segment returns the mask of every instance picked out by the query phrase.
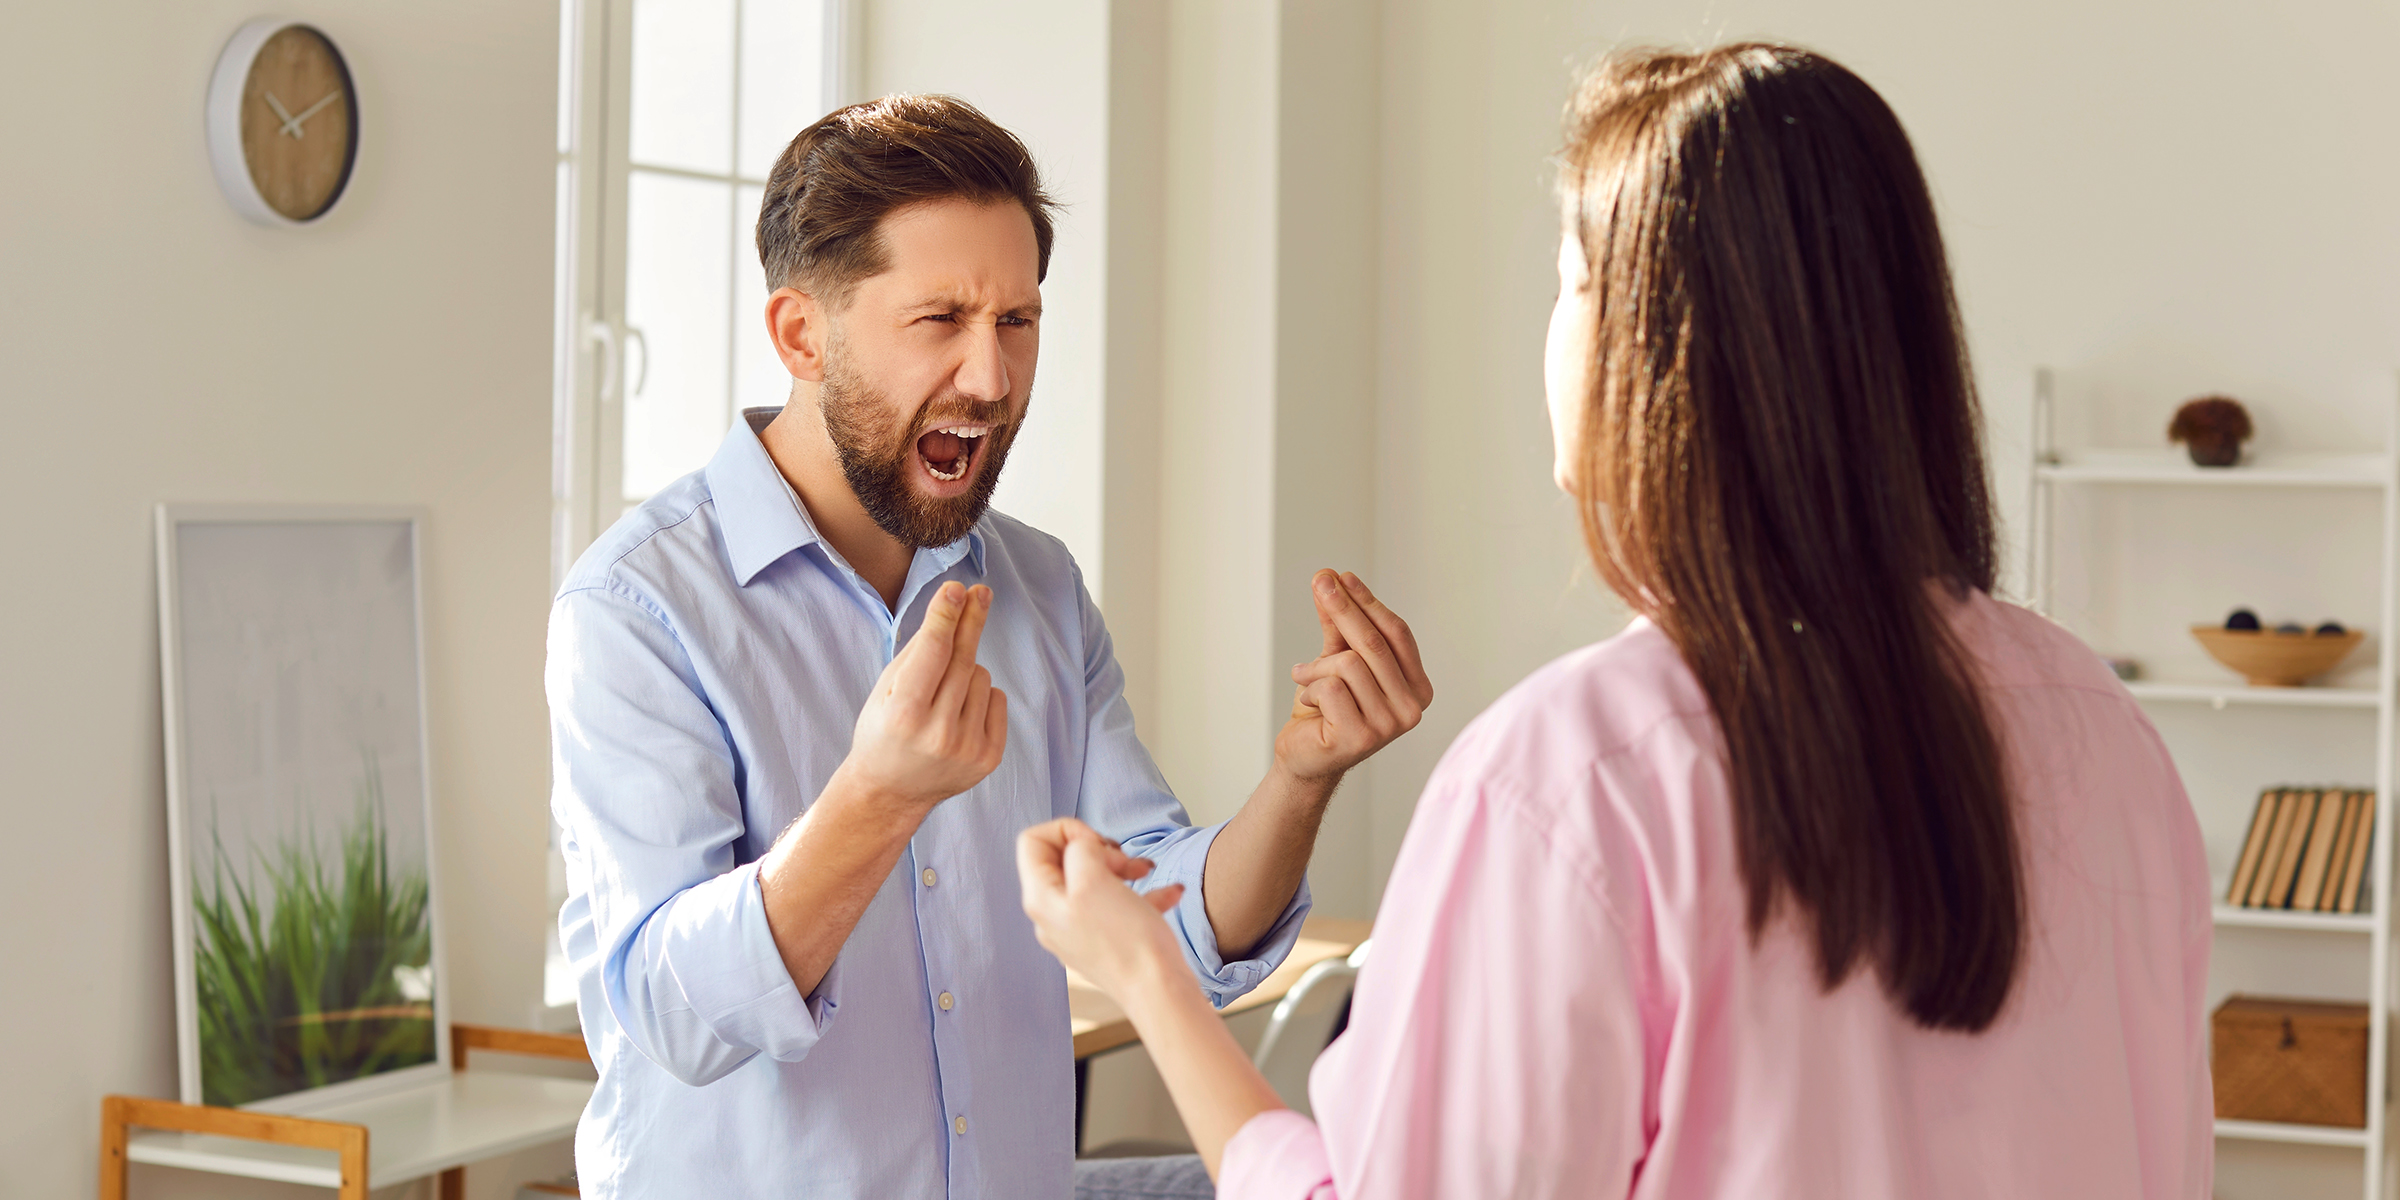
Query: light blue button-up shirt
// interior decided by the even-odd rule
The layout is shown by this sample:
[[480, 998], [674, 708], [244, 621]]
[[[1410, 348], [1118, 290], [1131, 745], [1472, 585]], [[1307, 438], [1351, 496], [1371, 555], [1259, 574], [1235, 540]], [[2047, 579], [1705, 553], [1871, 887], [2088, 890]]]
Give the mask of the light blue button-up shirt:
[[[1073, 814], [1157, 864], [1145, 887], [1180, 881], [1187, 894], [1168, 916], [1202, 985], [1220, 1005], [1256, 985], [1291, 948], [1309, 903], [1303, 886], [1252, 959], [1223, 962], [1202, 904], [1201, 873], [1218, 826], [1194, 829], [1136, 737], [1109, 635], [1062, 543], [996, 512], [957, 544], [916, 552], [895, 614], [819, 535], [756, 435], [777, 409], [747, 411], [708, 466], [670, 486], [619, 522], [579, 559], [553, 605], [546, 673], [554, 736], [555, 804], [570, 890], [560, 923], [600, 1081], [577, 1135], [578, 1176], [587, 1197], [1066, 1198], [1071, 1194], [1073, 1067], [1065, 975], [1020, 910], [1014, 835], [1046, 819]], [[884, 666], [916, 630], [932, 592], [948, 579], [989, 584], [995, 596], [978, 658], [1009, 698], [1008, 749], [992, 776], [932, 810], [811, 997], [798, 993], [767, 931], [756, 861], [807, 808], [847, 753], [856, 716]]]

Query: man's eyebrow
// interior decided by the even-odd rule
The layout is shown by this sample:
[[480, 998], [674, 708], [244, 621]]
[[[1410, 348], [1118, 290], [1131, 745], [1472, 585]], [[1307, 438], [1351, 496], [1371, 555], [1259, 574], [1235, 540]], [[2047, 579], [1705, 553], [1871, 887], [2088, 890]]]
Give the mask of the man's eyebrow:
[[[903, 306], [900, 311], [906, 314], [953, 311], [978, 307], [975, 303], [957, 295], [934, 295]], [[1038, 318], [1043, 310], [1042, 301], [1036, 299], [1001, 310], [1003, 315], [1021, 318]]]

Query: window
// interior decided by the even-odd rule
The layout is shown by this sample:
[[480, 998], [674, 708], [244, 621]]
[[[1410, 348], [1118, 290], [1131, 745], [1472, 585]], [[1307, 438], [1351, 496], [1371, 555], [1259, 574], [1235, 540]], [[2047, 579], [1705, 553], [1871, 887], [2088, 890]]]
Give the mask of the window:
[[[791, 383], [769, 343], [759, 314], [766, 291], [752, 238], [767, 173], [793, 135], [842, 101], [850, 84], [855, 0], [562, 0], [558, 141], [553, 526], [554, 580], [622, 513], [708, 460], [742, 407], [783, 403]], [[574, 991], [553, 931], [544, 991], [553, 1022], [571, 1022]], [[565, 899], [564, 868], [553, 848], [549, 883], [553, 909]]]
[[791, 383], [769, 344], [758, 312], [765, 293], [753, 238], [766, 176], [791, 136], [839, 103], [848, 75], [851, 0], [567, 0], [562, 9], [562, 89], [558, 171], [560, 243], [555, 539], [559, 570], [624, 511], [707, 461], [741, 407], [782, 404]]

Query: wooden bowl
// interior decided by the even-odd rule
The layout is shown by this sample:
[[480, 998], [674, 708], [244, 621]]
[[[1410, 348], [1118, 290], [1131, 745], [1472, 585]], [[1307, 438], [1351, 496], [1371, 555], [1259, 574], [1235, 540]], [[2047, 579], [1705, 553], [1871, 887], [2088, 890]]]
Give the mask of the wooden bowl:
[[2211, 625], [2193, 625], [2190, 632], [2218, 662], [2241, 675], [2252, 686], [2295, 687], [2336, 667], [2363, 639], [2363, 633], [2355, 631], [2329, 635], [2275, 633], [2271, 631], [2231, 630]]

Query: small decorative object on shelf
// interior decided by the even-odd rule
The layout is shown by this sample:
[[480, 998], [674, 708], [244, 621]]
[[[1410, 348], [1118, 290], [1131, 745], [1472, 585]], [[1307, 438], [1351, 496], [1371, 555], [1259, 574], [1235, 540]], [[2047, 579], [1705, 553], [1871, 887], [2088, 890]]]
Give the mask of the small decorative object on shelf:
[[2117, 656], [2103, 659], [2118, 681], [2131, 682], [2140, 678], [2140, 666], [2138, 661], [2131, 657]]
[[2227, 904], [2239, 907], [2348, 914], [2363, 911], [2362, 891], [2371, 884], [2367, 867], [2371, 856], [2375, 810], [2372, 790], [2336, 787], [2274, 787], [2262, 792], [2225, 897]]
[[2366, 1126], [2369, 1006], [2236, 995], [2229, 997], [2212, 1015], [2211, 1057], [2216, 1116], [2222, 1119], [2291, 1123], [2358, 1129]]
[[2192, 625], [2191, 634], [2221, 664], [2243, 676], [2249, 685], [2264, 687], [2296, 687], [2340, 664], [2365, 637], [2328, 620], [2312, 634], [2305, 626], [2290, 622], [2278, 624], [2272, 631], [2262, 630], [2257, 616], [2248, 609], [2236, 609], [2222, 626]]
[[2253, 425], [2245, 409], [2236, 401], [2226, 396], [2206, 396], [2186, 402], [2175, 413], [2168, 431], [2170, 441], [2185, 445], [2193, 463], [2203, 467], [2230, 467], [2239, 463], [2243, 444], [2253, 435]]

